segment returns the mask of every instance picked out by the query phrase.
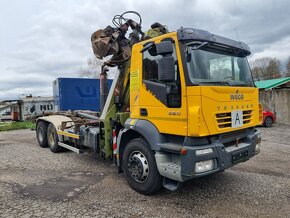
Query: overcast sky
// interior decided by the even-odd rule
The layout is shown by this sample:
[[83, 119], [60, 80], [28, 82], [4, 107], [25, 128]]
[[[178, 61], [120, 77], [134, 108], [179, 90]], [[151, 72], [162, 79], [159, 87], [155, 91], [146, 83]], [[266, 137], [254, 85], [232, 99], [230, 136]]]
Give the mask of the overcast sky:
[[251, 47], [252, 53], [251, 59], [265, 56], [276, 57], [284, 63], [290, 54], [290, 1], [284, 0], [277, 1], [255, 0], [242, 1], [234, 0], [202, 0], [198, 1], [182, 0], [176, 1], [172, 0], [166, 1], [117, 0], [119, 1], [105, 0], [27, 0], [23, 1], [15, 0], [0, 0], [0, 100], [17, 98], [22, 94], [29, 94], [45, 96], [52, 96], [52, 81], [59, 77], [78, 77], [79, 68], [86, 66], [86, 59], [92, 56], [90, 40], [91, 35], [95, 30], [105, 27], [110, 24], [113, 16], [129, 10], [137, 10], [143, 18], [143, 32], [155, 21], [166, 24], [171, 31], [175, 30], [181, 26], [203, 29], [233, 39], [237, 39], [235, 28], [237, 29], [240, 40], [246, 42]]

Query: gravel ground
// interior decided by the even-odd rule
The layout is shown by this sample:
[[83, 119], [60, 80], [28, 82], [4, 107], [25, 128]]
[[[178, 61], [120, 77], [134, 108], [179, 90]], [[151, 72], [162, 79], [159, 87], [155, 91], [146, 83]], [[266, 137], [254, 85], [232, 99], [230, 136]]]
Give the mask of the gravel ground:
[[290, 126], [276, 125], [272, 128], [259, 128], [263, 133], [263, 146], [260, 154], [247, 162], [238, 165], [221, 173], [206, 177], [186, 182], [182, 188], [176, 192], [164, 190], [153, 196], [144, 196], [133, 191], [127, 184], [123, 174], [116, 174], [116, 169], [111, 163], [99, 159], [95, 153], [80, 155], [68, 151], [54, 154], [48, 150], [38, 146], [35, 137], [35, 132], [28, 130], [22, 130], [6, 132], [0, 132], [0, 217], [290, 217]]

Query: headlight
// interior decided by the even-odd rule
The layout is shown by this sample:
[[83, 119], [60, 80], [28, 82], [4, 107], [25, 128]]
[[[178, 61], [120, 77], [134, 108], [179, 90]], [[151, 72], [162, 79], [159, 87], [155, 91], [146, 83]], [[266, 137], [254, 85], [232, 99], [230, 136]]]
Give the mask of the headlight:
[[213, 170], [213, 159], [210, 160], [197, 162], [196, 161], [195, 168], [195, 173], [202, 173], [208, 171]]
[[260, 132], [257, 136], [256, 144], [255, 149], [256, 152], [260, 151], [261, 143], [261, 134]]
[[258, 141], [261, 141], [262, 134], [260, 133], [258, 133], [257, 138]]
[[259, 144], [256, 144], [255, 149], [256, 152], [260, 151], [261, 143], [257, 143]]

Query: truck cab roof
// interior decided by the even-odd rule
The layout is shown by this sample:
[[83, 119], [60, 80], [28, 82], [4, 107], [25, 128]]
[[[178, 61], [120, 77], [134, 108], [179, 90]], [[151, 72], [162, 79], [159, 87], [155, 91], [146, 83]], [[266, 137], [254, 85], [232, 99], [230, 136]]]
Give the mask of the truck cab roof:
[[183, 41], [192, 41], [194, 40], [203, 42], [207, 42], [218, 47], [224, 47], [224, 49], [228, 49], [236, 52], [238, 56], [243, 57], [247, 56], [251, 54], [249, 46], [247, 44], [240, 41], [237, 41], [230, 39], [217, 35], [210, 33], [210, 32], [198, 29], [188, 28], [181, 28], [177, 30], [177, 32], [178, 40]]

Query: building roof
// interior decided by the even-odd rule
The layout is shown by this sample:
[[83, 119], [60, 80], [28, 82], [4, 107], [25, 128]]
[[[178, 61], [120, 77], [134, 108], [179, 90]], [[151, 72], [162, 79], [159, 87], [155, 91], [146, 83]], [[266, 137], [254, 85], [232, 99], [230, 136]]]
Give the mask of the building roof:
[[14, 106], [17, 106], [18, 105], [16, 101], [16, 103], [5, 104], [1, 104], [3, 102], [0, 102], [0, 112], [1, 111], [9, 109]]
[[266, 90], [274, 88], [284, 84], [288, 82], [290, 82], [290, 77], [286, 77], [284, 78], [272, 79], [270, 80], [256, 81], [255, 84], [259, 89], [264, 89]]
[[27, 102], [31, 102], [46, 101], [53, 101], [53, 97], [42, 97], [38, 96], [40, 97], [31, 97], [21, 98], [20, 101]]

